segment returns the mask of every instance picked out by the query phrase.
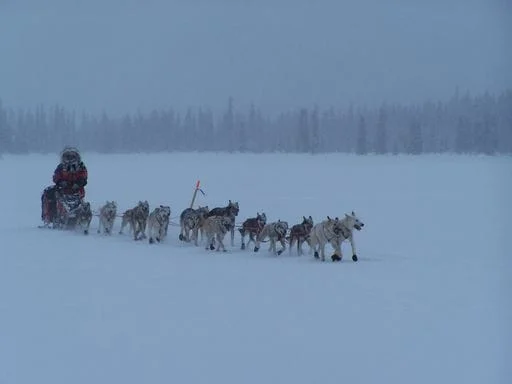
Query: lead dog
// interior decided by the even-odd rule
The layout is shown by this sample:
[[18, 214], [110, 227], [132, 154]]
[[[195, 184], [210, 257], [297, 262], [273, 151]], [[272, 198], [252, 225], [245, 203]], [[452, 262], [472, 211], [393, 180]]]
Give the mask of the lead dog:
[[331, 257], [332, 261], [341, 261], [343, 256], [341, 249], [341, 243], [346, 240], [349, 240], [352, 248], [352, 259], [354, 262], [358, 260], [357, 254], [355, 248], [355, 243], [353, 237], [353, 230], [355, 229], [359, 231], [364, 227], [364, 223], [352, 212], [349, 216], [347, 213], [341, 221], [337, 218], [331, 219], [328, 215], [327, 219], [314, 226], [311, 232], [309, 240], [310, 242], [310, 252], [314, 250], [314, 257], [325, 261], [325, 245], [330, 244], [334, 249], [334, 253]]

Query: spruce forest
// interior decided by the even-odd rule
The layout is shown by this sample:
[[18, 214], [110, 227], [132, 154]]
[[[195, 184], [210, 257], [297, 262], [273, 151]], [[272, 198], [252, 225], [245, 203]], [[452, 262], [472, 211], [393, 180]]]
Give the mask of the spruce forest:
[[29, 153], [55, 153], [66, 145], [75, 145], [85, 152], [118, 153], [189, 151], [320, 153], [338, 152], [364, 154], [412, 154], [437, 153], [482, 154], [512, 154], [512, 89], [496, 95], [487, 93], [478, 95], [456, 93], [447, 101], [430, 101], [415, 105], [383, 104], [375, 108], [362, 107], [354, 105], [324, 108], [313, 106], [294, 109], [270, 116], [265, 114], [255, 106], [246, 109], [236, 108], [236, 100], [228, 99], [224, 110], [216, 112], [206, 108], [190, 108], [184, 111], [176, 111], [171, 107], [146, 113], [138, 112], [115, 118], [107, 114], [93, 115], [67, 109], [61, 106], [36, 106], [33, 110], [8, 108], [0, 102], [0, 153], [20, 154]]

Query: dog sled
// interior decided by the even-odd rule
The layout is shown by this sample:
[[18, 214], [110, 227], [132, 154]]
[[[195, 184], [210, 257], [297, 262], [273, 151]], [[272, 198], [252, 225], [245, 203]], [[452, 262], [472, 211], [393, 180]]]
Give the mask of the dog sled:
[[67, 194], [62, 194], [58, 189], [55, 193], [55, 204], [54, 213], [51, 222], [46, 223], [39, 228], [48, 228], [66, 230], [74, 230], [79, 225], [83, 229], [85, 234], [87, 234], [89, 225], [92, 215], [90, 204], [82, 199], [79, 193]]

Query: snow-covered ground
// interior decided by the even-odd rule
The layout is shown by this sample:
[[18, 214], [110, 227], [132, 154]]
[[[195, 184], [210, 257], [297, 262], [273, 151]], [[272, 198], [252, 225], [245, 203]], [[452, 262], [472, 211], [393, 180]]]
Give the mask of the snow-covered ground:
[[53, 155], [4, 156], [0, 161], [2, 216], [0, 223], [0, 384], [199, 383], [240, 384], [299, 383], [417, 383], [510, 383], [512, 354], [512, 248], [510, 244], [512, 180], [512, 158], [501, 157], [422, 156], [418, 157], [391, 156], [190, 154], [110, 155], [84, 154], [90, 177], [86, 197], [96, 209], [107, 200], [116, 199], [122, 211], [133, 206], [137, 201], [147, 199], [151, 205], [170, 204], [173, 218], [189, 205], [196, 179], [200, 179], [206, 196], [198, 194], [197, 204], [223, 207], [229, 199], [240, 202], [239, 222], [264, 210], [269, 221], [280, 219], [295, 223], [304, 215], [312, 215], [315, 221], [355, 210], [367, 226], [356, 234], [359, 262], [351, 262], [350, 245], [344, 244], [344, 259], [342, 263], [320, 262], [307, 255], [270, 256], [266, 243], [258, 254], [240, 250], [240, 236], [227, 253], [216, 253], [178, 242], [178, 227], [172, 227], [166, 243], [153, 245], [133, 241], [128, 235], [98, 236], [96, 217], [91, 235], [39, 229], [41, 189], [50, 184], [57, 157]]

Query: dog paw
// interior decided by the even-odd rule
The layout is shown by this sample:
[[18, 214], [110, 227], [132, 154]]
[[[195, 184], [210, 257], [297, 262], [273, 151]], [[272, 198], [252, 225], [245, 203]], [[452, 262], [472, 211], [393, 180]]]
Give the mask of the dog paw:
[[153, 237], [152, 239], [150, 236], [149, 241], [149, 243], [152, 244], [154, 243]]
[[341, 261], [341, 257], [336, 254], [335, 254], [331, 256], [332, 261], [335, 262], [337, 261]]
[[184, 241], [184, 237], [181, 233], [179, 236], [179, 240], [182, 241]]
[[241, 250], [245, 250], [245, 244], [242, 244], [241, 246]]
[[354, 262], [358, 261], [358, 259], [357, 255], [354, 254], [352, 257], [352, 259]]
[[89, 234], [89, 231], [88, 230], [84, 230], [84, 234], [87, 235]]
[[277, 253], [277, 255], [281, 255], [283, 251], [284, 250], [279, 250]]
[[259, 250], [258, 246], [257, 248], [256, 246], [254, 249], [254, 252], [258, 252]]
[[215, 247], [212, 243], [209, 248], [211, 249], [209, 250], [215, 250]]
[[319, 253], [315, 251], [314, 254], [314, 256], [317, 260], [319, 257]]

